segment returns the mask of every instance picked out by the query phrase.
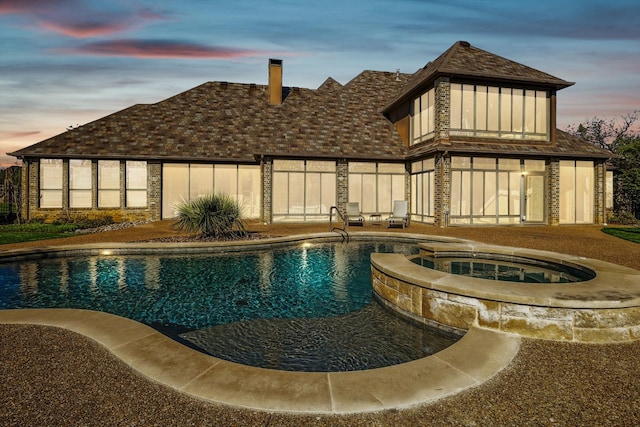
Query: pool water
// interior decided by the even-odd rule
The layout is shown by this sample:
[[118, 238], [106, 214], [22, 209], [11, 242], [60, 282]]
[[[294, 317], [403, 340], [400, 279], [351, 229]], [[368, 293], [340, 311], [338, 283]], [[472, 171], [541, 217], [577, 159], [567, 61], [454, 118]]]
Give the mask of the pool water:
[[412, 257], [411, 261], [425, 267], [452, 274], [485, 279], [525, 283], [572, 283], [591, 279], [595, 276], [592, 271], [587, 271], [567, 265], [545, 261], [501, 256], [492, 258], [490, 254], [483, 254], [475, 256], [447, 256], [434, 258], [427, 256]]
[[418, 253], [415, 244], [392, 242], [351, 242], [331, 244], [304, 244], [282, 249], [229, 254], [96, 256], [34, 260], [11, 264], [0, 264], [0, 309], [23, 308], [81, 308], [108, 312], [145, 323], [188, 345], [218, 357], [251, 365], [286, 370], [317, 371], [340, 371], [375, 368], [417, 359], [441, 350], [459, 339], [439, 331], [413, 325], [380, 308], [372, 299], [369, 256], [373, 252], [392, 252], [410, 255]]

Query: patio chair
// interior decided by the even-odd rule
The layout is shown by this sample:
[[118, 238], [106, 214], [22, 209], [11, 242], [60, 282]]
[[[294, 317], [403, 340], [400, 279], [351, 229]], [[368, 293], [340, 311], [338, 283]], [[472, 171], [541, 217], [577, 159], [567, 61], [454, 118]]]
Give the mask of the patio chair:
[[359, 202], [346, 202], [346, 219], [347, 225], [357, 225], [364, 226], [364, 218], [361, 213], [359, 206]]
[[387, 224], [387, 228], [400, 225], [403, 229], [409, 225], [408, 203], [404, 200], [395, 200], [393, 204], [393, 211], [390, 217], [386, 218]]

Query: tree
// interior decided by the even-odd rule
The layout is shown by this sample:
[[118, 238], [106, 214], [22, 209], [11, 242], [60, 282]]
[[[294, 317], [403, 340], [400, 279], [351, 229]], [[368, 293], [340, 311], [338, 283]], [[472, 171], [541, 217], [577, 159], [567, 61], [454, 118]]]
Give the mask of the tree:
[[636, 218], [640, 218], [640, 132], [636, 123], [638, 122], [640, 110], [636, 110], [631, 113], [621, 117], [621, 122], [616, 119], [605, 119], [594, 117], [578, 125], [571, 125], [566, 128], [568, 132], [599, 147], [610, 151], [617, 156], [609, 163], [615, 169], [614, 198], [614, 211], [630, 213]]

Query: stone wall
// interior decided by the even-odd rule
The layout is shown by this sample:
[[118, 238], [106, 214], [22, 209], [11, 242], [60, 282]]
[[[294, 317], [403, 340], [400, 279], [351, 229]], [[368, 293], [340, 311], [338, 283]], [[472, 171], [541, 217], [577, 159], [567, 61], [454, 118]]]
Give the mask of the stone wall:
[[471, 297], [427, 288], [396, 278], [372, 265], [372, 283], [375, 294], [401, 314], [427, 324], [435, 324], [459, 330], [467, 330], [474, 326], [516, 334], [526, 337], [553, 340], [600, 343], [613, 342], [621, 342], [640, 339], [640, 311], [637, 306], [616, 309], [608, 308], [588, 308], [582, 309], [535, 306]]

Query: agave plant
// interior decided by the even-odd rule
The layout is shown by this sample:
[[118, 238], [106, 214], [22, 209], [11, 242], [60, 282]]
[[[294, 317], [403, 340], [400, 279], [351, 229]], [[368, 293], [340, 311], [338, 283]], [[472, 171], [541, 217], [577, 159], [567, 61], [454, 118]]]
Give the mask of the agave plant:
[[184, 201], [176, 206], [177, 216], [177, 221], [173, 224], [177, 229], [191, 233], [199, 234], [204, 237], [213, 237], [217, 238], [232, 237], [242, 237], [248, 234], [241, 219], [242, 211], [242, 207], [231, 196], [220, 194], [209, 194], [190, 201]]

